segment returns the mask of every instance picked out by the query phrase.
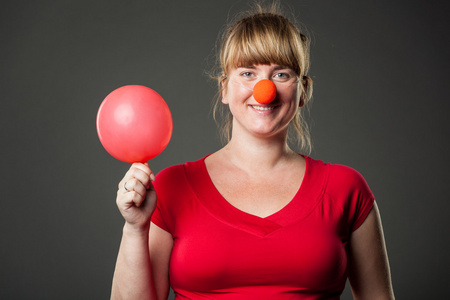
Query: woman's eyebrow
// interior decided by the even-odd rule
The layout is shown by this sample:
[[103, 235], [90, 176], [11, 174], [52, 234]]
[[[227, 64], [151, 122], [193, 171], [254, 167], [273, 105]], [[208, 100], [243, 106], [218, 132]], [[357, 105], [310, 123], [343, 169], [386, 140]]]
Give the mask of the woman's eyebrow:
[[248, 66], [238, 66], [238, 68], [253, 69], [257, 68], [256, 67], [252, 65]]
[[[287, 66], [280, 65], [276, 65], [275, 67], [274, 65], [274, 70], [283, 70], [288, 69], [292, 70], [292, 68]], [[244, 66], [239, 66], [236, 68], [243, 69], [256, 69], [256, 66], [254, 65], [247, 65], [249, 66], [242, 65]]]
[[278, 65], [273, 69], [277, 70], [284, 69], [291, 69], [291, 68], [287, 66]]

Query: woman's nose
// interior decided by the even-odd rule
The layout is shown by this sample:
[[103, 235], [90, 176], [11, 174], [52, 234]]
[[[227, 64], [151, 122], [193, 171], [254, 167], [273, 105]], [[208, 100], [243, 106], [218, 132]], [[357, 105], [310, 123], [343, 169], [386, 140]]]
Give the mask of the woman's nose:
[[263, 79], [258, 82], [255, 85], [253, 89], [253, 96], [256, 101], [261, 104], [269, 104], [275, 99], [277, 91], [276, 85], [270, 80], [266, 79]]

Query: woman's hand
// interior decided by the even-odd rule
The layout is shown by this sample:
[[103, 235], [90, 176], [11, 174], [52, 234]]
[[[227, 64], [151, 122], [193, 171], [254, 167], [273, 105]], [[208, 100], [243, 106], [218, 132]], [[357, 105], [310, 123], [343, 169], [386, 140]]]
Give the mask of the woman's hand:
[[134, 163], [130, 168], [118, 185], [118, 189], [116, 202], [119, 209], [128, 226], [134, 229], [141, 231], [143, 230], [148, 231], [151, 217], [156, 206], [156, 194], [152, 182], [155, 178], [155, 177], [147, 163]]

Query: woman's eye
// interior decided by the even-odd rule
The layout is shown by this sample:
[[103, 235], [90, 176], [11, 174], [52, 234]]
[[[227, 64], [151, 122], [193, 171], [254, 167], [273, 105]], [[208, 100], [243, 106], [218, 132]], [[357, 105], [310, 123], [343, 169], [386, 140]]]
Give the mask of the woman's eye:
[[285, 73], [278, 73], [274, 75], [274, 79], [276, 80], [283, 81], [289, 80], [291, 76], [289, 74]]
[[289, 78], [289, 75], [285, 73], [278, 73], [274, 76], [277, 78]]
[[244, 72], [240, 74], [242, 75], [240, 76], [247, 77], [251, 77], [253, 74], [250, 72]]

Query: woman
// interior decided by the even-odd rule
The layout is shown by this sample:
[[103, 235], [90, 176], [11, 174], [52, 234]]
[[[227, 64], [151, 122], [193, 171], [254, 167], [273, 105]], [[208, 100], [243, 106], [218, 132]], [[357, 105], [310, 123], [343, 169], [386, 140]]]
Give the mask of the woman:
[[[309, 65], [309, 43], [307, 37], [274, 7], [264, 11], [260, 6], [254, 12], [229, 25], [223, 37], [220, 59], [221, 74], [218, 78], [221, 96], [216, 108], [223, 104], [230, 113], [224, 128], [225, 134], [231, 127], [231, 137], [224, 148], [200, 160], [168, 168], [160, 172], [156, 179], [147, 164], [133, 164], [119, 185], [117, 204], [125, 220], [125, 224], [112, 287], [112, 299], [167, 299], [170, 285], [174, 290], [177, 299], [338, 299], [349, 277], [354, 299], [393, 299], [389, 268], [379, 214], [373, 195], [361, 175], [352, 169], [344, 166], [328, 164], [294, 152], [287, 144], [290, 125], [298, 135], [303, 150], [310, 148], [308, 133], [300, 110], [310, 99], [313, 81], [307, 76]], [[276, 98], [266, 105], [258, 103], [253, 94], [254, 85], [262, 79], [268, 79], [276, 85]]]

